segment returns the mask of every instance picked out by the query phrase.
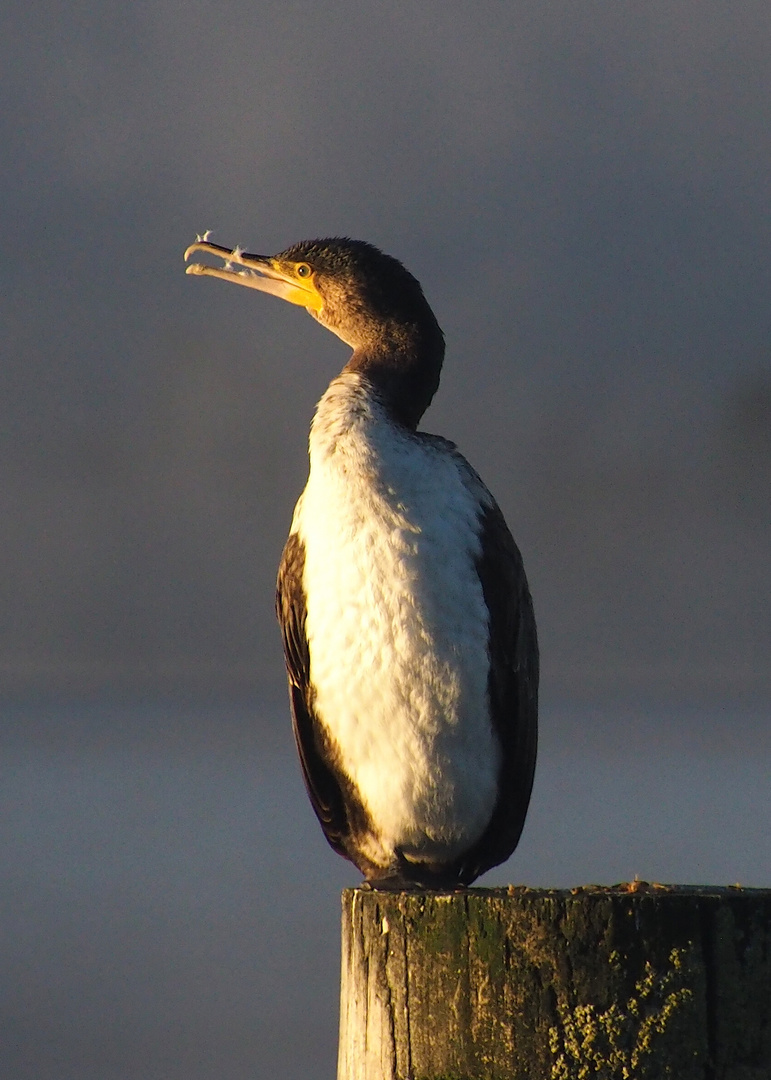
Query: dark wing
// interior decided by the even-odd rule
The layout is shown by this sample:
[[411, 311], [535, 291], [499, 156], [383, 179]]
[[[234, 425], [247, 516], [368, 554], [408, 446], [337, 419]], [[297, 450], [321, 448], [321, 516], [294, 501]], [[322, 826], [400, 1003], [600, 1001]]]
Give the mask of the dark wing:
[[306, 619], [306, 606], [303, 582], [305, 551], [300, 539], [294, 532], [288, 538], [278, 571], [276, 597], [276, 611], [282, 634], [294, 734], [306, 788], [315, 812], [330, 844], [339, 853], [347, 856], [346, 843], [349, 833], [348, 816], [340, 784], [330, 764], [330, 747], [324, 745], [324, 733], [314, 713], [314, 692], [310, 680], [310, 657], [305, 627]]
[[481, 550], [477, 567], [489, 615], [489, 645], [490, 667], [488, 690], [492, 721], [502, 752], [499, 782], [499, 798], [485, 833], [463, 859], [459, 871], [460, 880], [466, 885], [488, 869], [506, 860], [516, 847], [524, 824], [532, 789], [537, 747], [537, 707], [539, 659], [534, 611], [521, 556], [498, 506], [486, 490], [481, 519]]

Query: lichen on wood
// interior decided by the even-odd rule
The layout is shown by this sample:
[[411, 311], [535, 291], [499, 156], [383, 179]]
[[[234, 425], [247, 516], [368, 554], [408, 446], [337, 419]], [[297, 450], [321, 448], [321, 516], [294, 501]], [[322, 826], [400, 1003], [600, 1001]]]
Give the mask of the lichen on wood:
[[[594, 1004], [576, 1004], [571, 1009], [564, 999], [555, 1002], [559, 1022], [549, 1028], [549, 1046], [553, 1056], [550, 1080], [589, 1080], [593, 1077], [617, 1077], [621, 1080], [645, 1080], [649, 1077], [671, 1076], [680, 1078], [683, 1069], [690, 1071], [700, 1056], [695, 1048], [689, 1056], [687, 1034], [693, 1022], [689, 1014], [695, 1006], [695, 994], [689, 982], [697, 978], [692, 947], [688, 950], [671, 949], [669, 969], [657, 971], [646, 961], [644, 975], [635, 983], [635, 994], [625, 1001], [613, 1002], [605, 1011], [599, 1011]], [[618, 967], [622, 959], [615, 950], [609, 957], [610, 967]], [[678, 1062], [685, 1047], [686, 1060]], [[666, 1064], [662, 1073], [662, 1062], [666, 1056]]]

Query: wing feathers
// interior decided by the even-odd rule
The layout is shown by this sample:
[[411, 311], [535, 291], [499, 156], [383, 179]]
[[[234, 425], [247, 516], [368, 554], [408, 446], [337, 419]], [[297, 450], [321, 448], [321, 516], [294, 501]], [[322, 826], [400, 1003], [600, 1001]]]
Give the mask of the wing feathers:
[[276, 611], [282, 632], [294, 734], [306, 787], [314, 810], [329, 843], [338, 852], [361, 866], [361, 860], [357, 856], [356, 837], [371, 829], [369, 818], [349, 778], [334, 764], [339, 756], [336, 746], [316, 714], [314, 706], [314, 690], [310, 676], [310, 658], [306, 632], [306, 603], [303, 585], [305, 553], [302, 541], [294, 532], [287, 540], [278, 572], [276, 596]]
[[286, 543], [278, 572], [276, 596], [276, 611], [282, 634], [287, 672], [294, 734], [306, 787], [315, 812], [330, 843], [341, 854], [345, 853], [344, 839], [348, 831], [346, 811], [340, 786], [319, 743], [322, 733], [314, 713], [313, 690], [310, 680], [310, 658], [305, 629], [306, 609], [303, 581], [305, 555], [302, 543], [296, 534], [291, 534]]
[[537, 709], [539, 661], [535, 616], [521, 556], [497, 504], [490, 496], [481, 516], [481, 551], [477, 567], [489, 616], [489, 660], [488, 693], [492, 723], [502, 751], [498, 800], [486, 832], [463, 859], [459, 875], [463, 883], [469, 883], [486, 870], [504, 861], [516, 847], [523, 828], [532, 790], [537, 748]]

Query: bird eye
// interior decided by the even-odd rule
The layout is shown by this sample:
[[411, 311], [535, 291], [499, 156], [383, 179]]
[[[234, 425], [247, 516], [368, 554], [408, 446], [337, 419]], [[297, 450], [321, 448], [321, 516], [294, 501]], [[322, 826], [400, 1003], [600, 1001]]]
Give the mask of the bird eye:
[[296, 272], [298, 277], [306, 278], [311, 275], [311, 267], [305, 263], [300, 263], [296, 268]]

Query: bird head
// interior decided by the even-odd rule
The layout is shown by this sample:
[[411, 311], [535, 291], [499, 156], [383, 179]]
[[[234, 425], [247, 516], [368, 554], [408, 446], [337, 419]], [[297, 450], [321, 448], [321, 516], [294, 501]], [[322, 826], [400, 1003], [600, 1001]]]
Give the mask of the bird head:
[[194, 252], [203, 252], [224, 259], [224, 266], [211, 266], [196, 262], [187, 266], [188, 274], [220, 277], [273, 295], [304, 308], [323, 325], [356, 350], [367, 349], [384, 342], [398, 350], [401, 339], [412, 338], [417, 328], [427, 326], [441, 334], [418, 281], [399, 261], [366, 242], [344, 238], [331, 238], [299, 242], [279, 254], [268, 256], [245, 253], [240, 248], [230, 249], [210, 243], [205, 236], [188, 248], [185, 254], [187, 260]]
[[267, 256], [245, 253], [240, 248], [230, 249], [209, 242], [207, 233], [186, 250], [185, 259], [199, 252], [220, 258], [225, 265], [216, 266], [195, 262], [188, 265], [186, 273], [217, 277], [268, 293], [305, 308], [318, 321], [354, 349], [346, 369], [363, 373], [375, 387], [396, 420], [414, 429], [438, 386], [444, 351], [444, 336], [416, 278], [396, 259], [365, 242], [340, 237], [300, 242], [276, 255]]

